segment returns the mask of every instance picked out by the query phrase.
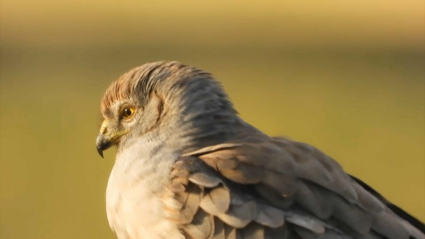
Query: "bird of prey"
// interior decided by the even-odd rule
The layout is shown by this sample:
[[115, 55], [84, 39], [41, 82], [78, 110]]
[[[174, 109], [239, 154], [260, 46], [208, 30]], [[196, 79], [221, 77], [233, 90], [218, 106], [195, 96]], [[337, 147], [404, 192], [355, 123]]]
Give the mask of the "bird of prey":
[[294, 238], [313, 239], [334, 239], [338, 238], [375, 239], [383, 238], [394, 239], [425, 239], [425, 225], [388, 201], [365, 183], [346, 173], [336, 161], [311, 145], [284, 138], [270, 137], [241, 119], [219, 82], [209, 73], [194, 67], [177, 62], [162, 61], [142, 65], [129, 71], [109, 86], [101, 102], [101, 111], [104, 118], [96, 143], [98, 152], [103, 156], [102, 152], [111, 146], [117, 146], [116, 160], [107, 185], [106, 198], [107, 217], [110, 225], [120, 239], [290, 239]]

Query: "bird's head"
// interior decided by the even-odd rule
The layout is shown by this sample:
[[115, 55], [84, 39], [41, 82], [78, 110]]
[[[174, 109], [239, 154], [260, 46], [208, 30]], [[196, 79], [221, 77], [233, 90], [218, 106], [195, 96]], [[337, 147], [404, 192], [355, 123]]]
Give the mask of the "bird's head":
[[149, 63], [133, 69], [123, 75], [109, 86], [101, 102], [101, 112], [104, 119], [96, 143], [99, 154], [103, 157], [103, 151], [114, 145], [120, 146], [126, 142], [131, 142], [141, 137], [149, 137], [149, 140], [165, 140], [171, 137], [176, 140], [180, 137], [193, 138], [200, 137], [204, 131], [213, 137], [229, 133], [220, 125], [227, 123], [239, 121], [232, 104], [218, 82], [208, 73], [193, 67], [176, 62], [162, 62]]

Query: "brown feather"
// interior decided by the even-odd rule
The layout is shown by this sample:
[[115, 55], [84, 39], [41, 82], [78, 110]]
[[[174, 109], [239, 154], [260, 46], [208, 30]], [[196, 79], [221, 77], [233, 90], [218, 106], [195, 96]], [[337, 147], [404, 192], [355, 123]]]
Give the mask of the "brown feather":
[[217, 216], [217, 215], [225, 213], [229, 208], [231, 199], [230, 198], [230, 194], [229, 190], [224, 188], [225, 187], [218, 187], [211, 190], [206, 190], [203, 198], [201, 201], [200, 205], [202, 209], [211, 214]]

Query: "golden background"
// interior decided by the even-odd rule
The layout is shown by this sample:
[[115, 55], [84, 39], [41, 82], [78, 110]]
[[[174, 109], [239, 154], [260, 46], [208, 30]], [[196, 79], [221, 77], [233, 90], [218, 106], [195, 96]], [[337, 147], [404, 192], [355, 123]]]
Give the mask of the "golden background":
[[125, 71], [147, 62], [159, 60], [178, 60], [212, 72], [223, 83], [243, 118], [270, 135], [283, 135], [313, 144], [340, 162], [348, 172], [361, 178], [374, 187], [390, 200], [424, 221], [425, 215], [425, 6], [424, 0], [398, 1], [393, 0], [319, 1], [181, 0], [177, 1], [109, 0], [100, 1], [74, 0], [57, 1], [53, 0], [0, 0], [0, 101], [1, 105], [0, 170], [0, 238], [63, 239], [74, 238], [100, 239], [115, 238], [108, 225], [105, 210], [104, 194], [110, 170], [114, 162], [114, 150], [106, 152], [106, 159], [100, 159], [94, 147], [100, 121], [99, 104], [106, 87]]

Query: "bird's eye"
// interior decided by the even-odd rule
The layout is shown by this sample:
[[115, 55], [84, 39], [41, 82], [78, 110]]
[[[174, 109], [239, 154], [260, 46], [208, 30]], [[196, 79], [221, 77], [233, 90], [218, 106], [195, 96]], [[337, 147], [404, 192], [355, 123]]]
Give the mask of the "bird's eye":
[[131, 117], [134, 113], [134, 108], [130, 107], [127, 107], [123, 109], [122, 112], [122, 117], [123, 119], [127, 119]]

